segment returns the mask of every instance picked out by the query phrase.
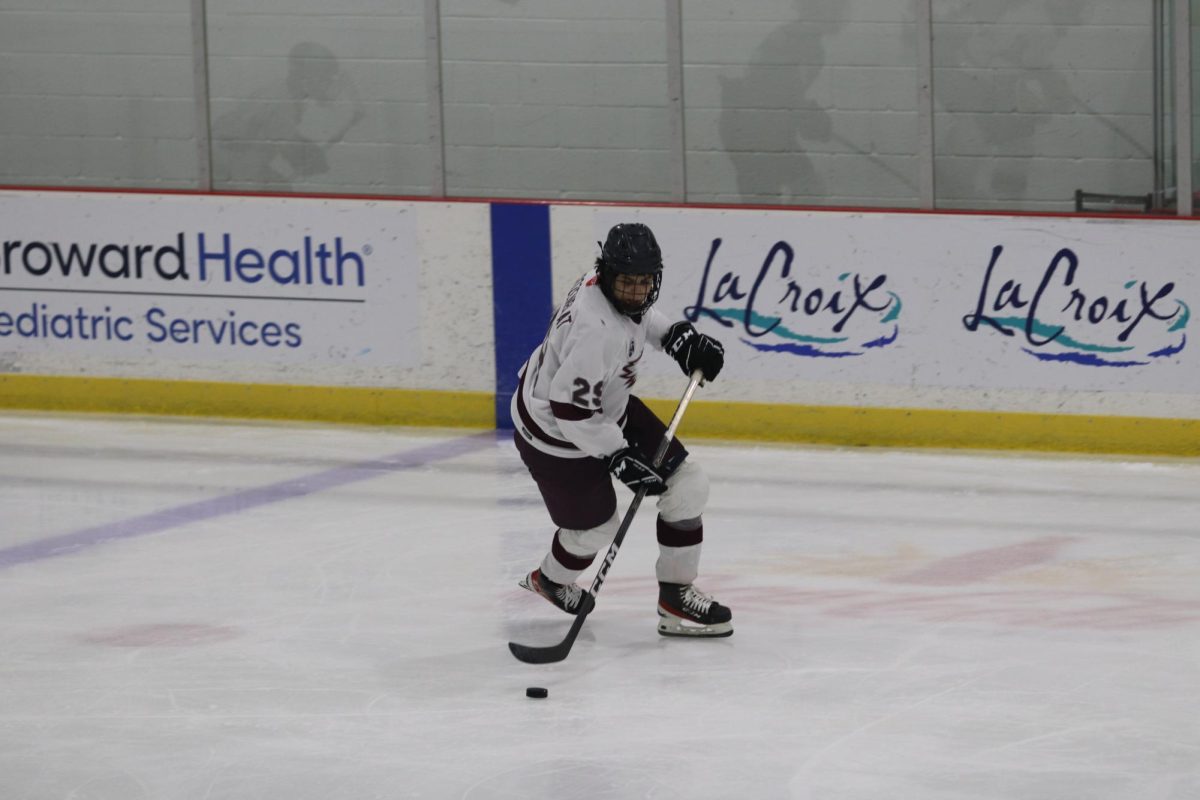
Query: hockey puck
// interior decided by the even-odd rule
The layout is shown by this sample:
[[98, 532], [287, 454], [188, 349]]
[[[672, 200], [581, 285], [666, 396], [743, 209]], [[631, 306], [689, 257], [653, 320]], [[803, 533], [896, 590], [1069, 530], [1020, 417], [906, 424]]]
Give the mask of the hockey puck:
[[526, 696], [530, 698], [548, 698], [548, 691], [546, 688], [538, 687], [528, 687], [526, 690]]

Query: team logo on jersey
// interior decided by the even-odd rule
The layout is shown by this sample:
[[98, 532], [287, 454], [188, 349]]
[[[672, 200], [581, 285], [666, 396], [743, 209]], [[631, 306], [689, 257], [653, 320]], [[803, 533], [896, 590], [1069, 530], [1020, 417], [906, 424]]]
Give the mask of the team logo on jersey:
[[[888, 275], [844, 271], [832, 278], [801, 282], [798, 275], [792, 276], [796, 252], [786, 240], [773, 244], [755, 275], [744, 275], [734, 271], [724, 271], [714, 283], [711, 278], [722, 240], [714, 238], [701, 280], [696, 303], [683, 309], [687, 321], [695, 322], [703, 315], [730, 329], [739, 325], [744, 335], [739, 340], [759, 352], [773, 352], [812, 358], [840, 358], [861, 356], [896, 343], [900, 331], [901, 297], [887, 288]], [[814, 272], [805, 266], [806, 276]]]
[[635, 385], [637, 378], [637, 365], [644, 354], [644, 350], [637, 358], [626, 363], [622, 369], [619, 377], [624, 381], [627, 388], [631, 388]]
[[1144, 366], [1177, 354], [1185, 348], [1190, 309], [1184, 301], [1174, 296], [1175, 282], [1152, 285], [1136, 279], [1127, 280], [1118, 290], [1094, 280], [1086, 282], [1079, 256], [1069, 248], [1060, 248], [1040, 275], [1036, 287], [1009, 278], [995, 290], [992, 285], [1004, 247], [995, 245], [984, 275], [974, 312], [962, 317], [967, 331], [975, 332], [984, 326], [1014, 339], [1023, 339], [1022, 352], [1041, 361], [1064, 362], [1094, 367], [1123, 367]]

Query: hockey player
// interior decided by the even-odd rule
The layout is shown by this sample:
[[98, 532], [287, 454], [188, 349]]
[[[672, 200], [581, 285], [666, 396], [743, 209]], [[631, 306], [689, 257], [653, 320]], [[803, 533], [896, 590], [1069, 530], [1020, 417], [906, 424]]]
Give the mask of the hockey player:
[[576, 282], [554, 314], [544, 341], [523, 366], [511, 406], [516, 447], [539, 488], [556, 530], [547, 556], [519, 583], [569, 614], [578, 614], [585, 591], [574, 582], [615, 535], [620, 524], [612, 478], [658, 499], [657, 539], [661, 551], [655, 567], [659, 583], [658, 630], [662, 635], [717, 637], [732, 635], [731, 611], [695, 587], [703, 535], [702, 516], [709, 493], [708, 477], [676, 438], [672, 440], [661, 467], [654, 469], [651, 459], [667, 428], [631, 390], [647, 344], [672, 356], [689, 376], [697, 368], [711, 382], [723, 367], [723, 346], [685, 321], [672, 323], [653, 305], [658, 296], [662, 274], [662, 253], [651, 230], [640, 222], [615, 225], [608, 234], [594, 269]]

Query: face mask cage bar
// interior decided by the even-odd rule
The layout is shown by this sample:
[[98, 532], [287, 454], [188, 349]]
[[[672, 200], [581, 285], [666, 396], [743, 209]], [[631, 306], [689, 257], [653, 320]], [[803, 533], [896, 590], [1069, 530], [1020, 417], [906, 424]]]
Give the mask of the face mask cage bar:
[[[618, 270], [609, 265], [601, 259], [596, 262], [602, 291], [612, 304], [622, 313], [628, 316], [635, 317], [645, 313], [658, 299], [662, 277], [661, 267], [653, 271]], [[652, 275], [653, 282], [643, 302], [636, 307], [631, 307], [616, 296], [615, 285], [617, 278], [620, 274], [633, 275]]]

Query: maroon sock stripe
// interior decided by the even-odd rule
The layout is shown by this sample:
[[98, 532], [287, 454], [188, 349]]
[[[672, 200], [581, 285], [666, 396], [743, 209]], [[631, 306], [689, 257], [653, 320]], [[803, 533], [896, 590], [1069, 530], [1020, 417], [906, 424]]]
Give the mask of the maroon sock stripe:
[[556, 532], [552, 545], [552, 555], [564, 568], [571, 570], [584, 570], [592, 564], [595, 558], [595, 554], [589, 556], [583, 557], [575, 555], [566, 550], [562, 545], [559, 538], [560, 534]]
[[660, 545], [671, 547], [686, 547], [700, 544], [703, 539], [703, 529], [702, 525], [693, 530], [684, 530], [676, 528], [659, 518], [657, 522], [657, 538]]

